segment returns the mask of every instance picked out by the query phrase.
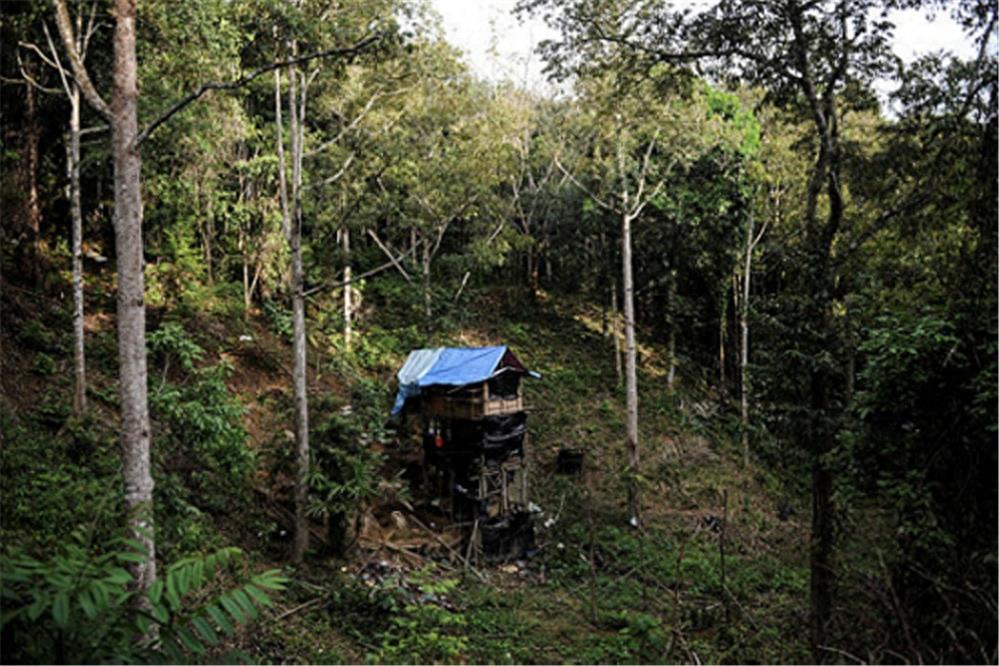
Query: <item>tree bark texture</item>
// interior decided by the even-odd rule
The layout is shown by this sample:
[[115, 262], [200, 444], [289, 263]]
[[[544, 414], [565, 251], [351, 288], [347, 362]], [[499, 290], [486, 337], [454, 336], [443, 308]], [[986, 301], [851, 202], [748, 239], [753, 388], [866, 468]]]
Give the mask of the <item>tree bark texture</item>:
[[616, 280], [611, 280], [610, 288], [611, 304], [611, 320], [610, 329], [613, 340], [613, 348], [617, 385], [620, 386], [624, 376], [622, 364], [622, 358], [618, 320], [618, 311], [617, 288]]
[[622, 216], [622, 265], [624, 296], [626, 402], [627, 420], [627, 441], [629, 472], [628, 500], [632, 523], [638, 525], [641, 511], [638, 485], [639, 463], [638, 400], [633, 277], [632, 273], [631, 216], [626, 211]]
[[423, 241], [422, 267], [423, 287], [425, 328], [428, 339], [433, 331], [433, 312], [432, 299], [431, 276], [431, 265], [432, 253], [430, 240], [424, 237]]
[[[833, 548], [833, 521], [832, 510], [833, 473], [827, 464], [826, 455], [833, 450], [834, 434], [821, 424], [813, 430], [815, 450], [812, 465], [812, 520], [810, 557], [811, 640], [814, 658], [820, 663], [828, 656], [826, 652], [828, 625], [831, 618], [834, 577], [832, 558]], [[812, 372], [812, 409], [824, 415], [829, 408], [828, 398], [829, 378], [825, 372]]]
[[[299, 116], [297, 79], [299, 70], [293, 66], [289, 73], [289, 110], [292, 159], [292, 188], [291, 195], [292, 209], [291, 232], [293, 323], [293, 373], [296, 439], [295, 532], [293, 559], [294, 563], [301, 563], [309, 546], [308, 518], [306, 512], [308, 493], [310, 458], [307, 392], [307, 355], [305, 321], [304, 272], [302, 257], [302, 215], [301, 198], [304, 112]], [[297, 56], [297, 45], [292, 42], [292, 54]]]
[[275, 72], [275, 112], [277, 135], [277, 140], [276, 144], [278, 161], [278, 170], [279, 192], [282, 214], [282, 231], [286, 239], [290, 242], [291, 234], [291, 218], [289, 205], [283, 133], [281, 75], [279, 68]]
[[39, 144], [40, 132], [38, 117], [37, 92], [34, 85], [25, 85], [25, 121], [23, 134], [25, 159], [23, 183], [26, 197], [24, 210], [26, 224], [36, 257], [40, 256], [39, 247], [41, 240], [41, 212], [38, 185]]
[[348, 227], [344, 226], [341, 233], [341, 241], [344, 254], [343, 281], [344, 281], [343, 302], [344, 332], [344, 344], [346, 349], [350, 350], [352, 339], [352, 320], [353, 306], [351, 278], [352, 272], [350, 260], [350, 231]]
[[725, 343], [727, 323], [728, 299], [728, 294], [727, 289], [723, 289], [719, 299], [719, 316], [718, 339], [718, 356], [719, 390], [723, 395], [726, 394], [726, 347]]
[[132, 538], [142, 543], [149, 558], [131, 566], [139, 590], [144, 592], [156, 579], [156, 569], [153, 515], [153, 480], [150, 461], [150, 427], [147, 399], [147, 369], [144, 291], [141, 180], [141, 158], [136, 140], [138, 135], [137, 105], [138, 99], [136, 46], [136, 0], [115, 0], [114, 61], [114, 90], [111, 104], [112, 122], [112, 144], [115, 190], [115, 225], [118, 290], [117, 316], [122, 428], [121, 433], [125, 501]]
[[667, 278], [667, 324], [668, 328], [667, 351], [668, 356], [667, 387], [668, 391], [673, 391], [674, 387], [677, 363], [676, 358], [676, 314], [677, 310], [676, 303], [677, 299], [676, 278], [676, 274], [674, 268], [669, 268]]
[[86, 375], [84, 329], [84, 305], [82, 251], [82, 215], [80, 181], [80, 95], [78, 86], [72, 82], [70, 90], [70, 127], [67, 145], [67, 168], [72, 230], [71, 246], [72, 250], [72, 274], [74, 313], [74, 334], [73, 338], [74, 360], [74, 388], [73, 409], [75, 415], [80, 416], [86, 411]]
[[748, 360], [749, 326], [748, 319], [750, 294], [754, 228], [754, 217], [750, 215], [747, 223], [747, 227], [744, 262], [742, 281], [742, 296], [740, 300], [739, 319], [741, 339], [740, 344], [740, 405], [741, 427], [741, 442], [744, 467], [748, 468], [749, 460], [749, 379]]

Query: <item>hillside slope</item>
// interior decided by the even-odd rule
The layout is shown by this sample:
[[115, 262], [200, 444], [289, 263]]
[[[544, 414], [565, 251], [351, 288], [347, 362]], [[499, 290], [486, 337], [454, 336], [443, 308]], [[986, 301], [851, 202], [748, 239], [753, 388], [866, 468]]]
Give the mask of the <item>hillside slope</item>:
[[[624, 392], [617, 387], [611, 341], [601, 333], [602, 314], [591, 306], [556, 295], [497, 290], [479, 297], [437, 344], [507, 343], [544, 379], [528, 383], [532, 501], [543, 511], [537, 522], [538, 554], [529, 561], [494, 567], [465, 567], [429, 536], [410, 549], [359, 542], [341, 559], [328, 554], [327, 522], [317, 517], [315, 553], [265, 620], [239, 635], [233, 646], [262, 661], [544, 662], [795, 661], [807, 659], [807, 524], [773, 473], [758, 467], [743, 468], [735, 441], [736, 423], [697, 380], [696, 369], [682, 368], [676, 392], [666, 391], [662, 349], [645, 339], [640, 360], [643, 529], [629, 527], [624, 508]], [[290, 353], [278, 310], [235, 318], [221, 307], [164, 318], [154, 310], [150, 382], [156, 435], [157, 519], [164, 560], [231, 544], [241, 546], [254, 569], [287, 564], [291, 473]], [[59, 331], [68, 330], [61, 301], [31, 302], [15, 290], [4, 289], [3, 541], [39, 550], [61, 542], [74, 527], [112, 534], [119, 518], [120, 474], [116, 455], [113, 317], [104, 311], [88, 320], [92, 416], [79, 422], [69, 417], [68, 345]], [[397, 445], [384, 423], [394, 390], [393, 375], [413, 340], [374, 324], [352, 353], [335, 353], [319, 326], [310, 353], [312, 422], [317, 451], [339, 447], [375, 471], [356, 524], [366, 530], [393, 508], [407, 521], [407, 508], [420, 501], [398, 476]], [[581, 448], [586, 458], [581, 478], [555, 475], [553, 461], [560, 447]]]

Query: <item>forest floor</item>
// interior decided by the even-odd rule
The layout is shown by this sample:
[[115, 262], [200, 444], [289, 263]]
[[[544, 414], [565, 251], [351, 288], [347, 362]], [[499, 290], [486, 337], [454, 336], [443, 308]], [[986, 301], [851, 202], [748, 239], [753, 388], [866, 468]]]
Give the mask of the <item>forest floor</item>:
[[[807, 511], [799, 496], [783, 487], [778, 474], [757, 463], [743, 467], [736, 417], [694, 371], [681, 365], [676, 391], [666, 390], [664, 350], [648, 341], [640, 349], [640, 408], [643, 528], [629, 526], [624, 505], [624, 395], [617, 382], [611, 341], [601, 333], [602, 312], [586, 303], [542, 293], [535, 299], [499, 289], [479, 297], [441, 343], [464, 345], [507, 343], [542, 380], [527, 382], [531, 500], [544, 511], [537, 528], [538, 554], [526, 561], [496, 566], [456, 564], [436, 538], [423, 534], [423, 548], [381, 547], [362, 540], [342, 559], [315, 552], [260, 622], [240, 633], [234, 646], [265, 662], [496, 662], [500, 663], [743, 662], [807, 662]], [[82, 425], [66, 419], [72, 378], [65, 298], [31, 299], [14, 288], [4, 288], [2, 395], [4, 539], [57, 542], [61, 531], [87, 523], [96, 507], [106, 506], [116, 468], [113, 300], [97, 287], [87, 324], [92, 418]], [[201, 364], [224, 362], [232, 366], [225, 383], [241, 404], [246, 438], [256, 457], [252, 494], [241, 503], [202, 504], [195, 499], [196, 474], [157, 489], [190, 516], [161, 526], [164, 557], [231, 544], [241, 546], [255, 569], [288, 566], [288, 490], [291, 482], [290, 349], [278, 318], [261, 312], [238, 318], [223, 309], [170, 313], [205, 351]], [[388, 416], [395, 373], [410, 345], [387, 325], [359, 341], [347, 362], [313, 344], [309, 358], [312, 425]], [[387, 464], [376, 506], [409, 506], [411, 499]], [[585, 451], [584, 472], [580, 477], [555, 475], [557, 449], [569, 446]], [[177, 367], [152, 363], [149, 391], [191, 383]], [[366, 445], [382, 451], [395, 447], [389, 430]], [[150, 310], [150, 331], [167, 318], [165, 311]], [[379, 528], [372, 509], [358, 523]]]

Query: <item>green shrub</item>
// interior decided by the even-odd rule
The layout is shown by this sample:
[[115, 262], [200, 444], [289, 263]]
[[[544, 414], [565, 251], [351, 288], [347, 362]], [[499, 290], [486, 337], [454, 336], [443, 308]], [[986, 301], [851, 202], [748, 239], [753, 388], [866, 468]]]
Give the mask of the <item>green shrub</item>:
[[165, 364], [173, 362], [188, 374], [185, 382], [175, 383], [165, 380], [150, 395], [151, 410], [159, 428], [157, 461], [160, 469], [167, 472], [181, 468], [184, 477], [197, 492], [205, 507], [217, 510], [231, 509], [231, 499], [244, 497], [249, 492], [251, 476], [256, 464], [254, 453], [246, 444], [246, 433], [243, 424], [244, 409], [237, 397], [230, 393], [225, 381], [232, 371], [231, 365], [224, 361], [212, 366], [197, 368], [196, 364], [205, 356], [202, 348], [192, 341], [179, 325], [170, 323], [163, 326], [150, 337], [150, 346], [157, 358]]
[[51, 331], [45, 328], [38, 320], [31, 321], [24, 325], [18, 333], [17, 337], [22, 344], [31, 349], [42, 352], [51, 352], [58, 351], [58, 346], [55, 334]]
[[292, 314], [284, 307], [270, 299], [265, 299], [262, 304], [262, 309], [270, 328], [274, 333], [287, 339], [291, 340], [293, 333], [293, 323]]
[[51, 356], [44, 352], [38, 352], [35, 357], [32, 366], [32, 372], [44, 376], [50, 376], [56, 373], [57, 369], [57, 365], [55, 361]]
[[403, 597], [401, 612], [392, 617], [390, 629], [379, 634], [379, 648], [375, 654], [368, 656], [371, 660], [381, 663], [453, 663], [462, 662], [469, 643], [466, 633], [467, 620], [462, 613], [446, 608], [442, 602], [443, 597], [459, 585], [455, 579], [432, 580], [427, 572], [420, 572], [407, 581], [417, 586], [420, 595], [415, 598], [408, 598], [406, 587], [402, 586], [394, 589], [395, 594]]

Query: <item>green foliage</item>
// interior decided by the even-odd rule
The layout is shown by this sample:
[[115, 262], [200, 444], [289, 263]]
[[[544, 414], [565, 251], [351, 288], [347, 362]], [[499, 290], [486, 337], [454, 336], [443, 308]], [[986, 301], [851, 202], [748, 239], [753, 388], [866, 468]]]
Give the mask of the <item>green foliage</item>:
[[254, 463], [253, 452], [246, 447], [246, 433], [242, 423], [244, 410], [239, 400], [230, 393], [224, 381], [232, 373], [232, 366], [220, 361], [218, 365], [198, 370], [189, 384], [164, 386], [151, 400], [154, 411], [167, 427], [169, 439], [178, 447], [190, 451], [201, 468], [194, 473], [194, 480], [206, 483], [212, 478], [239, 486], [252, 470]]
[[167, 322], [148, 335], [147, 344], [154, 357], [159, 359], [164, 365], [174, 362], [178, 364], [183, 371], [189, 373], [195, 372], [196, 364], [202, 360], [205, 352], [187, 334], [183, 327], [178, 322]]
[[19, 329], [17, 336], [19, 341], [27, 347], [40, 352], [51, 352], [59, 350], [59, 347], [55, 333], [43, 325], [40, 321], [35, 320], [28, 322]]
[[265, 299], [262, 304], [262, 309], [272, 331], [290, 341], [293, 334], [293, 326], [292, 315], [287, 309], [271, 299]]
[[704, 89], [707, 104], [710, 111], [730, 123], [733, 131], [739, 139], [737, 144], [739, 152], [746, 157], [753, 157], [761, 148], [761, 127], [751, 110], [747, 110], [737, 95], [705, 84]]
[[175, 383], [164, 378], [157, 389], [150, 393], [151, 412], [160, 425], [160, 446], [157, 450], [158, 468], [165, 474], [176, 478], [157, 490], [163, 500], [172, 493], [176, 501], [168, 503], [177, 509], [174, 515], [186, 515], [198, 522], [199, 511], [178, 491], [180, 479], [195, 492], [197, 506], [214, 511], [234, 509], [234, 502], [245, 501], [250, 488], [251, 476], [256, 464], [255, 455], [247, 445], [243, 421], [244, 409], [238, 398], [229, 391], [225, 381], [233, 370], [226, 360], [212, 366], [195, 367], [204, 357], [204, 350], [192, 340], [179, 325], [169, 322], [149, 336], [149, 345], [166, 370], [171, 362], [188, 374], [184, 381]]
[[32, 371], [37, 374], [44, 376], [50, 376], [56, 373], [57, 367], [55, 360], [50, 356], [43, 352], [38, 352], [32, 364]]
[[283, 589], [286, 579], [274, 569], [219, 586], [217, 578], [236, 563], [241, 551], [231, 547], [210, 555], [177, 561], [150, 588], [145, 609], [137, 606], [127, 566], [146, 559], [141, 542], [117, 539], [105, 544], [104, 552], [95, 552], [85, 533], [76, 532], [50, 560], [39, 560], [22, 550], [6, 550], [0, 578], [0, 596], [3, 600], [4, 661], [51, 663], [123, 663], [157, 661], [185, 662], [202, 656], [220, 643], [220, 636], [232, 636], [237, 625], [250, 623], [260, 615], [257, 606], [271, 606], [270, 595]]
[[347, 413], [335, 412], [324, 420], [314, 432], [312, 440], [313, 463], [310, 469], [310, 496], [308, 509], [309, 515], [339, 520], [345, 522], [365, 505], [379, 496], [382, 474], [383, 456], [372, 448], [371, 443], [375, 440], [371, 428], [373, 424], [379, 433], [385, 415], [379, 410], [374, 412], [374, 421], [367, 420], [366, 414], [372, 413], [370, 405], [365, 409], [362, 390], [357, 406]]
[[323, 451], [317, 455], [317, 464], [312, 467], [309, 479], [310, 491], [310, 503], [307, 510], [310, 515], [326, 517], [332, 514], [345, 513], [352, 513], [364, 504], [377, 497], [380, 478], [381, 457], [366, 448], [353, 452], [337, 448], [323, 447]]
[[[75, 526], [97, 522], [114, 515], [121, 499], [121, 484], [118, 475], [119, 461], [114, 434], [97, 420], [67, 421], [67, 410], [60, 409], [58, 420], [49, 425], [50, 416], [37, 411], [24, 422], [17, 422], [0, 409], [0, 423], [4, 444], [0, 451], [0, 477], [18, 482], [0, 484], [0, 532], [3, 542], [42, 548], [53, 548], [64, 541]], [[56, 437], [50, 428], [67, 428], [63, 437]], [[98, 537], [108, 537], [107, 533], [99, 532]]]
[[413, 598], [401, 589], [397, 593], [402, 603], [400, 610], [392, 619], [390, 628], [379, 635], [379, 649], [368, 658], [380, 663], [460, 663], [470, 643], [465, 631], [467, 620], [464, 614], [445, 607], [442, 599], [457, 587], [458, 581], [451, 579], [433, 580], [427, 572], [417, 573], [408, 583], [416, 585], [420, 596]]

